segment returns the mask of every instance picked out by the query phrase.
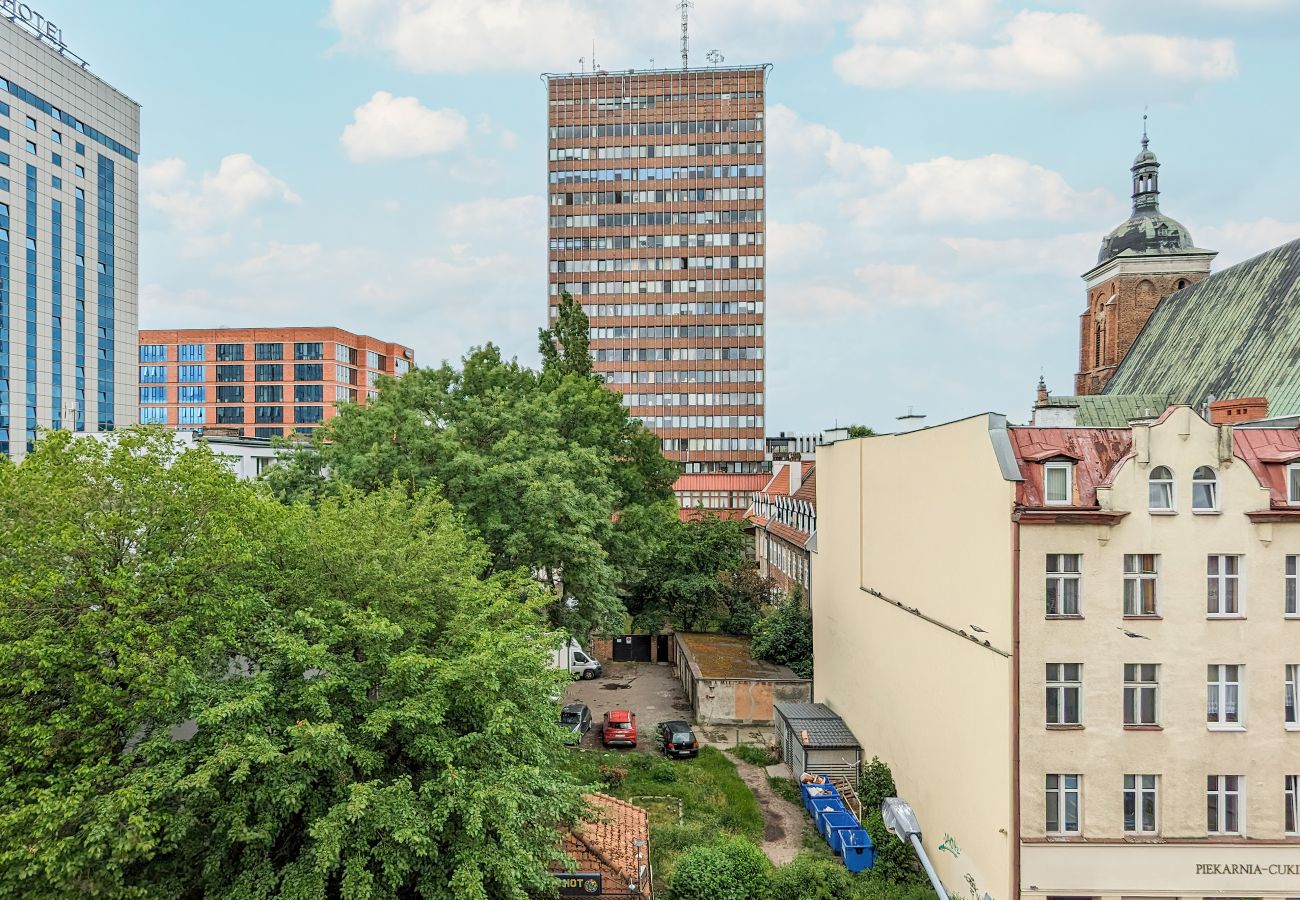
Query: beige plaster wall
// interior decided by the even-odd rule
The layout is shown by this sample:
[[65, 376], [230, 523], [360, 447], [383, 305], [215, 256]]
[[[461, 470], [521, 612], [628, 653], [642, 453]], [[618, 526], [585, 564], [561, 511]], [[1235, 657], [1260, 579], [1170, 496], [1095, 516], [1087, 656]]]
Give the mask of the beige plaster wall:
[[970, 885], [998, 900], [1011, 897], [1012, 825], [1012, 668], [1010, 659], [860, 589], [867, 586], [941, 623], [974, 635], [972, 623], [985, 630], [979, 637], [1007, 654], [1012, 644], [1011, 482], [1004, 480], [993, 452], [987, 415], [918, 432], [841, 442], [818, 450], [818, 551], [812, 558], [819, 597], [813, 606], [815, 653], [814, 698], [840, 713], [863, 746], [865, 760], [877, 755], [892, 767], [900, 795], [914, 805], [929, 855], [945, 883], [970, 895]]

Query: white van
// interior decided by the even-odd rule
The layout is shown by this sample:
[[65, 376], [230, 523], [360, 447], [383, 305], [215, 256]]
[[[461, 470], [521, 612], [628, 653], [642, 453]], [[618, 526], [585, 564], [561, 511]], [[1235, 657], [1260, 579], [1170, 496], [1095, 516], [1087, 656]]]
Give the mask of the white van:
[[575, 639], [570, 638], [562, 647], [551, 651], [551, 667], [559, 669], [567, 668], [572, 675], [586, 679], [592, 679], [602, 675], [602, 668], [599, 662], [589, 656]]

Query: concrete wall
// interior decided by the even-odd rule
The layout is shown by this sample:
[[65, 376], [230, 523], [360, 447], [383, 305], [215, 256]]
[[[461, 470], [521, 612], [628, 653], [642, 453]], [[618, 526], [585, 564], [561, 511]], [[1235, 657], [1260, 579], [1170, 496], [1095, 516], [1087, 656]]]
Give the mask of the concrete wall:
[[811, 684], [807, 682], [776, 682], [770, 681], [696, 678], [695, 682], [694, 705], [697, 721], [702, 723], [774, 725], [774, 703], [811, 703]]
[[[967, 894], [1003, 900], [1012, 897], [1012, 666], [1008, 655], [1012, 649], [1012, 482], [1005, 480], [995, 458], [988, 415], [912, 433], [845, 441], [818, 450], [818, 551], [812, 559], [819, 598], [814, 606], [815, 698], [838, 712], [862, 744], [864, 761], [877, 755], [891, 766], [900, 793], [918, 814], [927, 851], [945, 883]], [[975, 624], [996, 652], [943, 627], [972, 633]], [[921, 612], [925, 619], [864, 591], [864, 586]]]
[[[1284, 835], [1283, 775], [1300, 773], [1300, 732], [1286, 730], [1283, 713], [1284, 666], [1300, 663], [1300, 621], [1283, 617], [1285, 555], [1300, 552], [1300, 522], [1256, 526], [1243, 513], [1268, 508], [1269, 496], [1242, 460], [1219, 461], [1218, 430], [1184, 408], [1135, 436], [1136, 457], [1124, 463], [1105, 502], [1130, 514], [1112, 527], [1081, 525], [1022, 525], [1022, 798], [1025, 886], [1036, 885], [1046, 893], [1071, 895], [1118, 894], [1158, 897], [1235, 895], [1293, 897], [1300, 893], [1300, 843]], [[1044, 671], [1047, 662], [1083, 663], [1083, 729], [1050, 732], [1045, 728]], [[1211, 731], [1206, 724], [1206, 667], [1210, 663], [1245, 664], [1244, 731]], [[1082, 838], [1091, 843], [1048, 841], [1044, 829], [1044, 780], [1047, 773], [1081, 774]], [[1244, 775], [1244, 825], [1250, 844], [1273, 842], [1274, 846], [1244, 847], [1242, 838], [1210, 839], [1206, 827], [1206, 776]], [[1158, 844], [1106, 846], [1123, 842], [1123, 775], [1158, 774]], [[1045, 618], [1044, 567], [1046, 553], [1082, 554], [1081, 619]], [[1159, 730], [1125, 729], [1123, 722], [1123, 666], [1127, 663], [1159, 664]], [[1159, 553], [1158, 619], [1123, 617], [1123, 554]], [[1243, 619], [1206, 618], [1208, 554], [1242, 554]], [[1219, 469], [1220, 514], [1194, 514], [1191, 509], [1191, 477], [1203, 464]], [[1175, 479], [1175, 515], [1148, 512], [1148, 476], [1157, 464], [1171, 468]], [[1261, 862], [1265, 875], [1225, 879], [1197, 864]], [[1289, 879], [1266, 877], [1269, 865], [1295, 866]], [[1142, 636], [1127, 638], [1121, 628]]]

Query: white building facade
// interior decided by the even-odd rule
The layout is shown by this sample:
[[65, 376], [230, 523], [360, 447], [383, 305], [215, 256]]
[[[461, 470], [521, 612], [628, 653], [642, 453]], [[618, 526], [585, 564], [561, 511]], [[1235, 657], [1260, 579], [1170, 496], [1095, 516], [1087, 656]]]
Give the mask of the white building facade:
[[0, 4], [0, 451], [16, 458], [25, 454], [41, 429], [112, 431], [136, 423], [138, 413], [136, 357], [138, 309], [138, 198], [139, 105], [89, 72], [63, 43], [62, 30], [23, 4]]

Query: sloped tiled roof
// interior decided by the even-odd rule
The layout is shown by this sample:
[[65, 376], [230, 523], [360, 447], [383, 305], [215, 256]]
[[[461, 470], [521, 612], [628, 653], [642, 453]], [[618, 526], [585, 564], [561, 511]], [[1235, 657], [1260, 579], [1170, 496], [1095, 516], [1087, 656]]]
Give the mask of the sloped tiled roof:
[[859, 748], [860, 744], [843, 719], [823, 704], [785, 703], [776, 703], [773, 708], [789, 722], [794, 732], [802, 738], [802, 733], [806, 731], [809, 737], [804, 746], [817, 749]]
[[[594, 793], [584, 797], [595, 812], [595, 819], [581, 822], [564, 839], [564, 851], [575, 860], [580, 871], [599, 870], [615, 883], [606, 886], [608, 895], [619, 885], [638, 881], [640, 866], [648, 863], [649, 857], [647, 814], [645, 810], [627, 802], [604, 794]], [[642, 861], [636, 859], [637, 848], [633, 840], [641, 840]]]
[[1072, 395], [1052, 396], [1038, 405], [1042, 407], [1073, 408], [1075, 412], [1074, 424], [1079, 427], [1123, 427], [1135, 419], [1153, 418], [1161, 414], [1171, 403], [1171, 395], [1167, 393], [1151, 393], [1153, 394], [1088, 395], [1076, 396]]
[[1157, 307], [1104, 390], [1104, 395], [1167, 394], [1172, 402], [1198, 408], [1212, 394], [1215, 398], [1268, 397], [1270, 415], [1281, 416], [1300, 413], [1300, 240], [1295, 240], [1220, 272], [1165, 299]]
[[1065, 507], [1092, 508], [1097, 507], [1096, 490], [1098, 486], [1106, 484], [1117, 464], [1129, 454], [1132, 446], [1132, 430], [1127, 428], [1055, 428], [1013, 427], [1008, 430], [1023, 479], [1017, 486], [1017, 503], [1026, 508], [1043, 508], [1043, 466], [1036, 464], [1056, 456], [1065, 456], [1077, 461], [1073, 473], [1072, 485], [1074, 492], [1073, 502]]
[[1234, 452], [1245, 460], [1261, 484], [1270, 490], [1270, 506], [1276, 508], [1289, 508], [1287, 470], [1290, 463], [1300, 461], [1300, 429], [1248, 428], [1233, 429]]
[[806, 464], [803, 481], [799, 488], [794, 495], [796, 499], [802, 500], [807, 502], [815, 508], [816, 504], [816, 473], [815, 464]]

